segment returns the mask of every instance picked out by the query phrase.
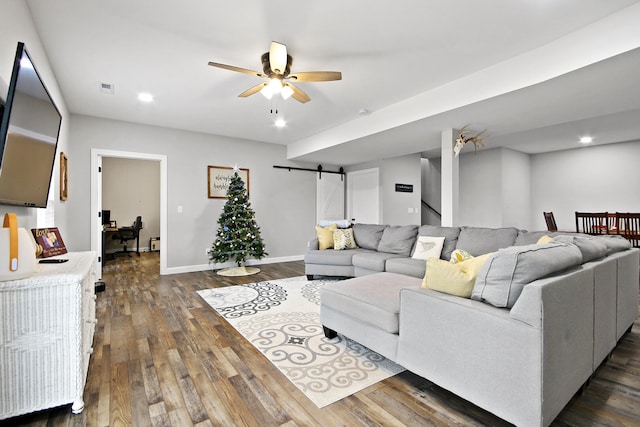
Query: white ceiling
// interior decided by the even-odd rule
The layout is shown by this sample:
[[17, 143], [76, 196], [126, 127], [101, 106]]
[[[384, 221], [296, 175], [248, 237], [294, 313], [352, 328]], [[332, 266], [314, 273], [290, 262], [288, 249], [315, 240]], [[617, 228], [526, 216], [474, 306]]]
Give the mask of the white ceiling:
[[[504, 146], [530, 153], [577, 147], [577, 138], [589, 132], [598, 144], [640, 139], [640, 85], [635, 74], [640, 67], [640, 2], [629, 0], [447, 0], [404, 0], [400, 2], [361, 0], [293, 3], [279, 0], [240, 0], [233, 2], [205, 0], [106, 0], [28, 0], [28, 5], [70, 112], [74, 113], [287, 145], [289, 159], [345, 165], [416, 152], [438, 153], [441, 130], [470, 123], [475, 130], [487, 129], [486, 148]], [[343, 81], [296, 84], [313, 99], [305, 105], [291, 99], [273, 104], [259, 94], [244, 99], [236, 96], [261, 80], [257, 77], [209, 67], [208, 60], [261, 71], [260, 57], [274, 40], [285, 44], [293, 58], [292, 71], [342, 71]], [[155, 102], [143, 105], [135, 99], [139, 92], [153, 93]], [[288, 125], [278, 130], [273, 124], [272, 106]], [[101, 82], [115, 85], [114, 95], [100, 92]]]

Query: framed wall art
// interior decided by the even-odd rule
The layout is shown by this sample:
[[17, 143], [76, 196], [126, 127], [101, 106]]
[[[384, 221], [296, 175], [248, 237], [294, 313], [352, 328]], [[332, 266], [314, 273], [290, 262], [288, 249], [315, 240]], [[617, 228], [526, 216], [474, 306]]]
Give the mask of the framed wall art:
[[66, 201], [68, 198], [68, 158], [64, 152], [60, 152], [60, 200]]
[[220, 166], [208, 166], [208, 198], [226, 198], [230, 181], [237, 169], [238, 174], [245, 184], [248, 198], [249, 196], [249, 169]]

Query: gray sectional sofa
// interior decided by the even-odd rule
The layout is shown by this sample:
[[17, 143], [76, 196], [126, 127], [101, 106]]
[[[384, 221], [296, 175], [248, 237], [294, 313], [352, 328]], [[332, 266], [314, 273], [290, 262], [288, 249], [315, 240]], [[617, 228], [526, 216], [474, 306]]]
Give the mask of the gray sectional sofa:
[[[377, 225], [354, 224], [353, 233], [359, 248], [339, 251], [314, 249], [312, 240], [305, 261], [306, 275], [348, 276], [353, 278], [324, 286], [321, 290], [321, 320], [328, 338], [340, 333], [395, 361], [411, 371], [512, 423], [524, 426], [547, 426], [606, 358], [638, 316], [638, 297], [640, 270], [640, 252], [620, 237], [596, 237], [500, 228], [413, 226], [394, 227]], [[463, 249], [476, 256], [493, 251], [479, 272], [469, 299], [421, 287], [427, 262], [410, 258], [418, 235], [445, 237], [441, 258], [447, 261], [455, 249]], [[542, 235], [554, 235], [552, 243], [536, 244]]]

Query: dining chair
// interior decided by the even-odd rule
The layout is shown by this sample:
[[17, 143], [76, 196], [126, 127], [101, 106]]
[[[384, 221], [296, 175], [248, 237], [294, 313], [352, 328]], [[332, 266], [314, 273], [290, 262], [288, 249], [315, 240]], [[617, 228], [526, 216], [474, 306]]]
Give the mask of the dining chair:
[[616, 220], [618, 227], [618, 234], [621, 235], [630, 241], [633, 247], [640, 247], [640, 213], [625, 213], [615, 212]]
[[590, 212], [579, 212], [575, 211], [576, 228], [576, 232], [594, 235], [603, 234], [607, 234], [610, 227], [610, 218], [608, 212], [588, 213]]
[[553, 212], [543, 212], [543, 213], [547, 227], [547, 230], [553, 232], [558, 231], [556, 223]]

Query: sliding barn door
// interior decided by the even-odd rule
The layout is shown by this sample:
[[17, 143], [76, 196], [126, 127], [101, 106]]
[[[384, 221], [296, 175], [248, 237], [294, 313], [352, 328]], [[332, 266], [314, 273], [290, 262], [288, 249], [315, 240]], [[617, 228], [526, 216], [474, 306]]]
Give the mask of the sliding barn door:
[[345, 187], [344, 176], [336, 174], [323, 173], [321, 179], [316, 179], [316, 224], [323, 220], [338, 220], [345, 219], [345, 207], [344, 203], [345, 193]]

